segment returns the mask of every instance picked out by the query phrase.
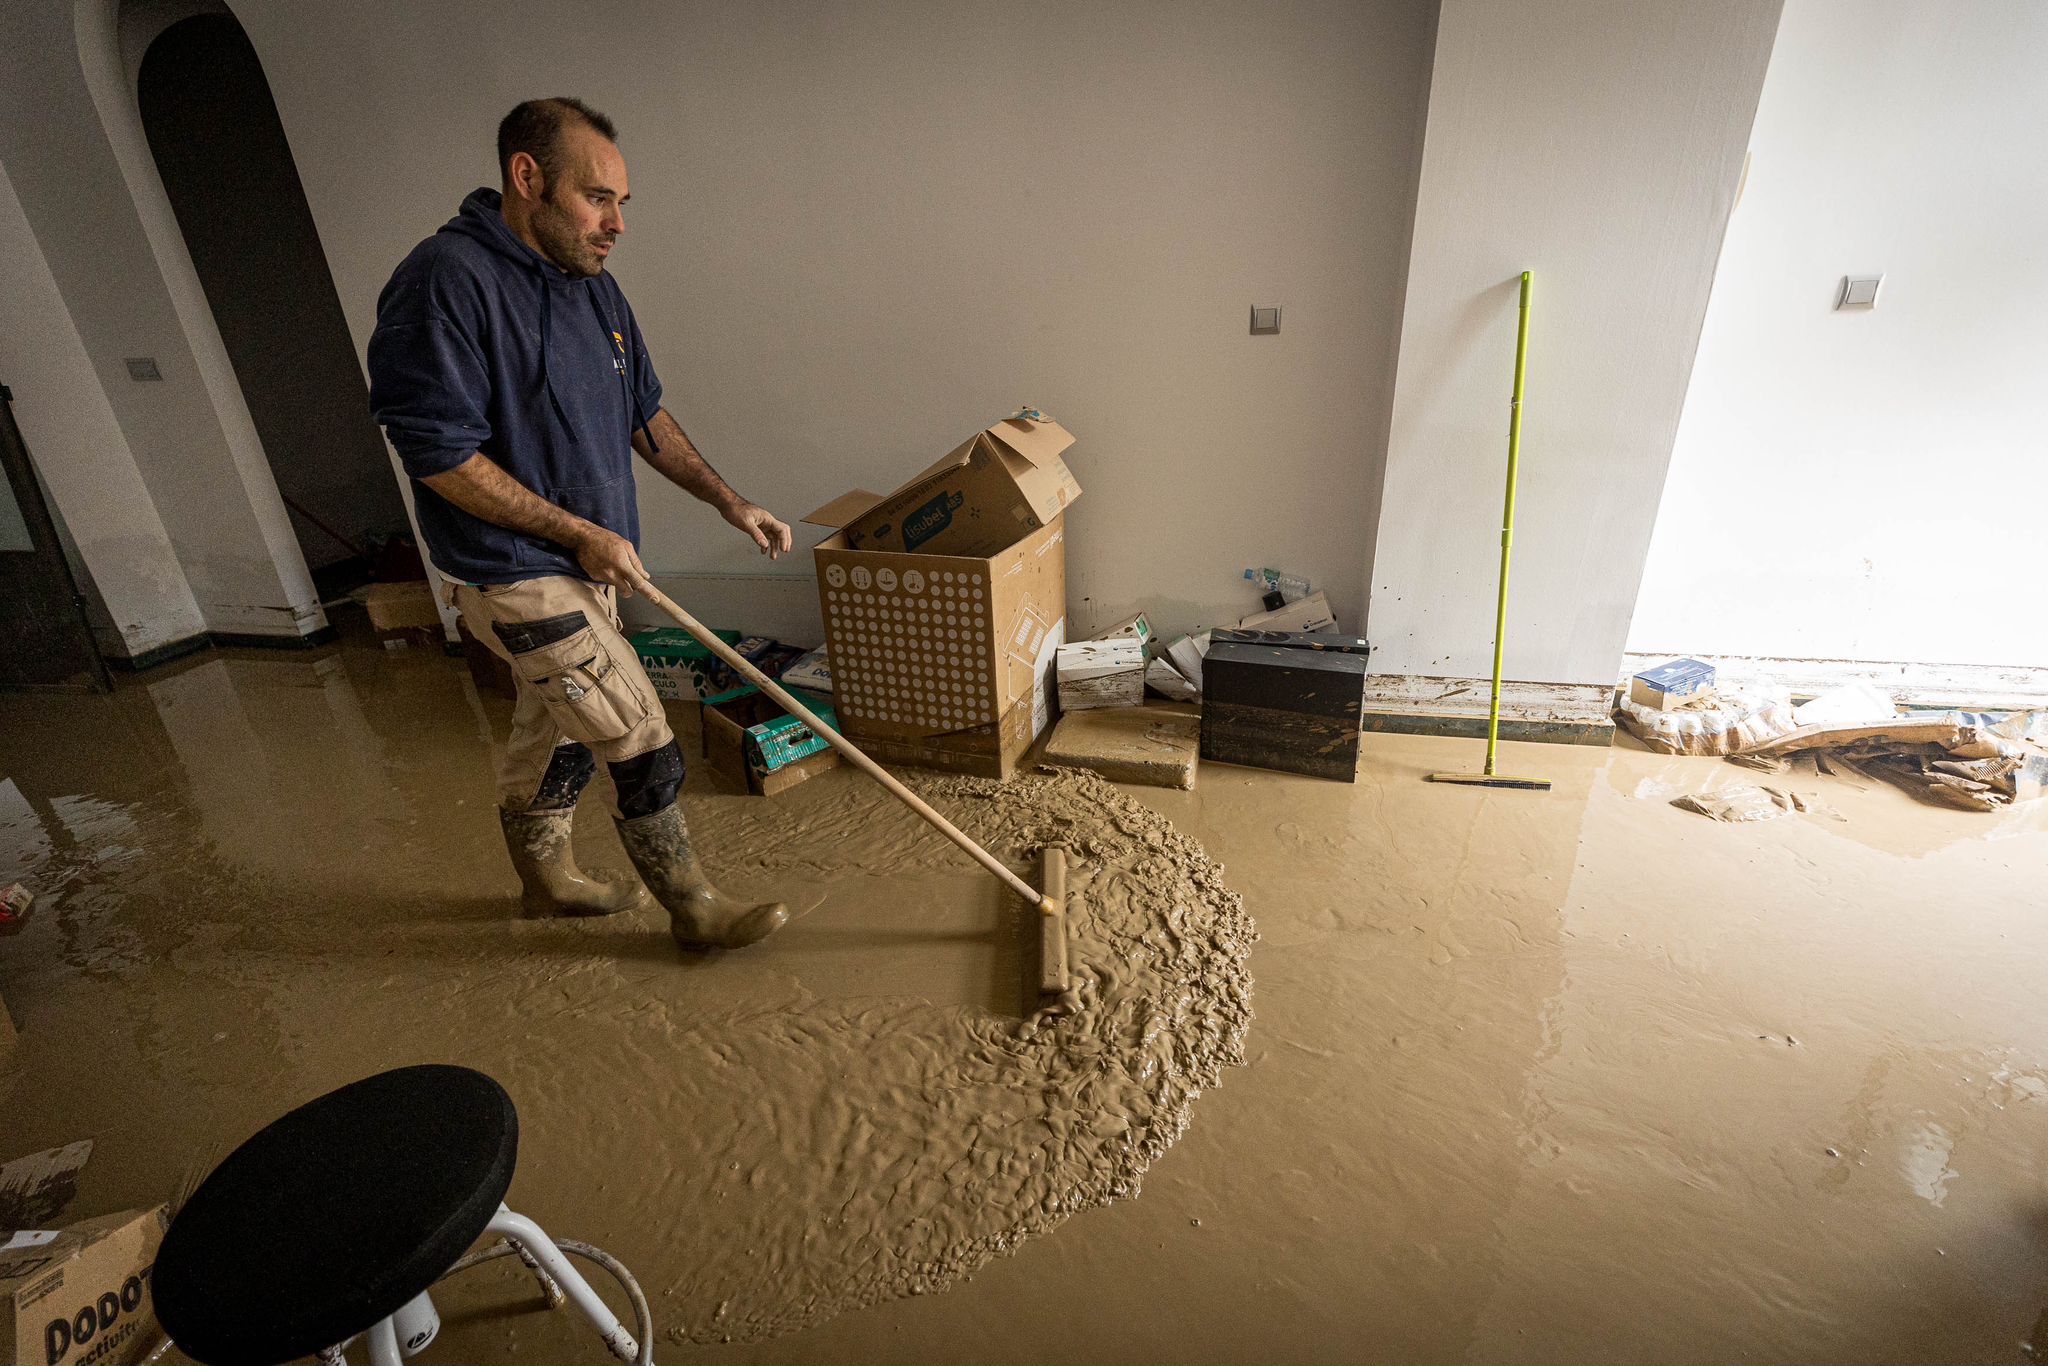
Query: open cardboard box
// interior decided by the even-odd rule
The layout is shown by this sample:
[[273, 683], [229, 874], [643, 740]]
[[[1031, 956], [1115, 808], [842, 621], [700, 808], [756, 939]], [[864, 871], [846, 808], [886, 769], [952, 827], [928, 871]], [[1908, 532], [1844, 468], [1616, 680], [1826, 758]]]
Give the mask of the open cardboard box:
[[1054, 421], [1016, 417], [1003, 420], [980, 432], [887, 496], [854, 489], [803, 519], [840, 530], [846, 549], [975, 558], [994, 557], [1024, 534], [1048, 526], [1080, 495], [1080, 488], [1061, 456], [1074, 438]]
[[160, 1337], [149, 1287], [155, 1259], [168, 1219], [165, 1206], [80, 1221], [52, 1233], [0, 1231], [0, 1366], [129, 1366], [149, 1354]]
[[[736, 790], [771, 797], [839, 764], [839, 754], [830, 744], [753, 686], [713, 701], [708, 699], [702, 706], [701, 739], [703, 755], [718, 778]], [[791, 692], [828, 726], [837, 721], [831, 699], [792, 688]]]
[[1064, 510], [1081, 492], [1060, 455], [1073, 439], [1054, 422], [1016, 418], [987, 429], [890, 496], [854, 491], [811, 513], [804, 521], [836, 530], [813, 550], [842, 731], [879, 759], [1004, 779], [1052, 719], [1051, 673], [1056, 647], [1065, 640]]

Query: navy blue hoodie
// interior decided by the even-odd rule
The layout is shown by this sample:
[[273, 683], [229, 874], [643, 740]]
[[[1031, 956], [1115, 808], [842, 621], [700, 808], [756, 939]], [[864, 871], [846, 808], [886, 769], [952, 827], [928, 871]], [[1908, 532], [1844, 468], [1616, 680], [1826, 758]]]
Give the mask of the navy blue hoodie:
[[482, 187], [464, 199], [459, 214], [406, 256], [379, 297], [377, 324], [368, 346], [371, 407], [412, 479], [418, 519], [432, 563], [451, 577], [471, 583], [501, 583], [549, 575], [584, 576], [573, 553], [552, 541], [506, 529], [465, 513], [421, 482], [482, 452], [538, 496], [639, 544], [631, 438], [660, 408], [661, 389], [629, 305], [610, 274], [573, 279], [517, 238], [502, 219], [500, 192]]

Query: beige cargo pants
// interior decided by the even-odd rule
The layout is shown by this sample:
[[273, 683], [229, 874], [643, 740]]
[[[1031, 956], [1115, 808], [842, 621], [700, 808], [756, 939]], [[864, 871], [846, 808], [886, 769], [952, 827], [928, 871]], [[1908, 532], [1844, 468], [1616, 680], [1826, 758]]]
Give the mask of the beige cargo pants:
[[472, 635], [510, 664], [517, 682], [511, 735], [498, 761], [499, 802], [507, 811], [525, 811], [533, 802], [558, 747], [575, 742], [587, 747], [594, 759], [610, 765], [648, 753], [672, 741], [672, 732], [649, 678], [623, 633], [613, 588], [566, 576], [550, 576], [497, 585], [453, 585], [452, 601]]

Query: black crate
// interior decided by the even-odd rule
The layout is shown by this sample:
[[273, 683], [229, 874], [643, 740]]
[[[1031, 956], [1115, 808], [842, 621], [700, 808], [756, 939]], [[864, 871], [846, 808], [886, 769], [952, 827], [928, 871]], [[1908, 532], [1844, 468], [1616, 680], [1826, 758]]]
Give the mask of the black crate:
[[1305, 646], [1251, 643], [1216, 632], [1203, 666], [1202, 759], [1355, 782], [1367, 663], [1364, 641], [1331, 635], [1328, 641], [1354, 644], [1357, 652], [1320, 643]]

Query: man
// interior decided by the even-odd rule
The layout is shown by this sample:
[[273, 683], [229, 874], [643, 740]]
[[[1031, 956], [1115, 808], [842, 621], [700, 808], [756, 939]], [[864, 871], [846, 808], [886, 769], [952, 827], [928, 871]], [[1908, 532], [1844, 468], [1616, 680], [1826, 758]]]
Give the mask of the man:
[[614, 778], [617, 830], [640, 879], [670, 913], [674, 938], [688, 946], [738, 947], [762, 939], [788, 920], [781, 904], [745, 905], [723, 896], [705, 877], [675, 799], [685, 764], [649, 680], [623, 635], [615, 598], [647, 575], [639, 556], [632, 453], [716, 510], [772, 558], [792, 548], [790, 527], [727, 486], [660, 403], [661, 388], [630, 307], [604, 266], [622, 231], [628, 179], [612, 122], [576, 99], [526, 101], [505, 117], [497, 134], [503, 192], [480, 188], [466, 197], [457, 216], [408, 254], [383, 291], [368, 352], [372, 409], [411, 476], [418, 520], [434, 566], [454, 584], [454, 603], [472, 634], [510, 663], [518, 681], [511, 736], [498, 765], [501, 826], [530, 911], [603, 915], [640, 905], [644, 892], [584, 876], [569, 851], [573, 807], [601, 758]]

